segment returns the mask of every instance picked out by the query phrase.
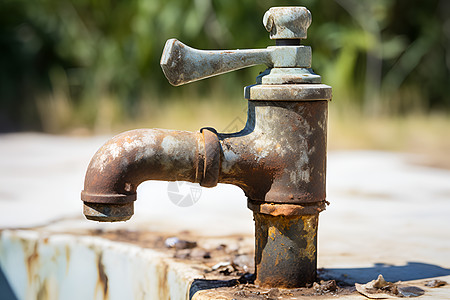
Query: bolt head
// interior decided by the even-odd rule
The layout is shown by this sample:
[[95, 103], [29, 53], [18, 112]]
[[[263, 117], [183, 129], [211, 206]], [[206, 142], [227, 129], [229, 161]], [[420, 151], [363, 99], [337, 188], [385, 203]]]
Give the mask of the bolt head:
[[270, 39], [307, 39], [307, 30], [313, 20], [310, 11], [305, 7], [271, 7], [265, 14], [263, 18], [263, 23], [266, 29], [270, 34]]

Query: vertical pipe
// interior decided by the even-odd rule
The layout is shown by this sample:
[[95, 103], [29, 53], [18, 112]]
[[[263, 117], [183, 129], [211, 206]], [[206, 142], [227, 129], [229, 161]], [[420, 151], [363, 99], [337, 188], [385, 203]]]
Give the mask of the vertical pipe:
[[310, 215], [276, 216], [254, 212], [255, 228], [255, 250], [256, 284], [262, 287], [275, 287], [290, 288], [303, 287], [308, 284], [312, 284], [316, 279], [317, 267], [317, 236], [318, 214]]

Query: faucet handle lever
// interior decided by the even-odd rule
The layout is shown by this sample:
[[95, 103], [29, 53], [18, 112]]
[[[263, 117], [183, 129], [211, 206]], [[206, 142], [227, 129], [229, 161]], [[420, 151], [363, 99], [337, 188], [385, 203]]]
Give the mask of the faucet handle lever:
[[261, 49], [229, 50], [200, 50], [189, 47], [175, 39], [171, 39], [166, 42], [160, 63], [165, 76], [172, 85], [177, 86], [210, 77], [243, 68], [255, 65], [264, 64], [271, 68], [310, 68], [311, 64], [311, 48], [308, 46], [273, 46]]
[[271, 7], [264, 16], [263, 24], [270, 33], [270, 38], [276, 40], [277, 46], [263, 49], [229, 50], [200, 50], [189, 47], [175, 39], [171, 39], [166, 42], [160, 63], [164, 73], [171, 84], [176, 86], [254, 65], [264, 64], [271, 68], [311, 68], [311, 47], [300, 45], [300, 40], [306, 38], [308, 28], [311, 22], [311, 13], [304, 7]]
[[162, 69], [167, 79], [172, 85], [177, 86], [199, 80], [250, 66], [261, 64], [272, 65], [270, 55], [266, 49], [234, 50], [200, 50], [192, 48], [175, 39], [169, 39], [166, 43], [163, 52], [160, 63]]

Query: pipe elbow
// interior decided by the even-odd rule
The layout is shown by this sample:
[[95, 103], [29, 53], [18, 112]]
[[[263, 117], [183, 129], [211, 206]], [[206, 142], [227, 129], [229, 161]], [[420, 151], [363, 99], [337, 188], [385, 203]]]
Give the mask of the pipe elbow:
[[182, 181], [197, 182], [205, 186], [215, 186], [218, 180], [214, 181], [214, 170], [207, 166], [212, 164], [206, 152], [212, 146], [208, 146], [208, 141], [213, 144], [215, 134], [205, 133], [156, 129], [140, 129], [125, 132], [116, 136], [104, 144], [92, 158], [87, 170], [85, 178], [84, 189], [81, 194], [81, 198], [84, 202], [84, 214], [89, 220], [106, 221], [124, 221], [130, 219], [133, 213], [133, 203], [136, 199], [136, 190], [138, 185], [144, 181], [149, 180]]

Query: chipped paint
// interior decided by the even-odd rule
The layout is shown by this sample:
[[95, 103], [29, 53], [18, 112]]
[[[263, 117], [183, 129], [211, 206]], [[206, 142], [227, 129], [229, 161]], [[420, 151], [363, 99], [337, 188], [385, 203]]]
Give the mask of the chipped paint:
[[233, 166], [240, 158], [240, 156], [231, 150], [228, 150], [224, 149], [223, 151], [224, 159], [222, 163], [222, 171], [227, 173], [230, 172]]

